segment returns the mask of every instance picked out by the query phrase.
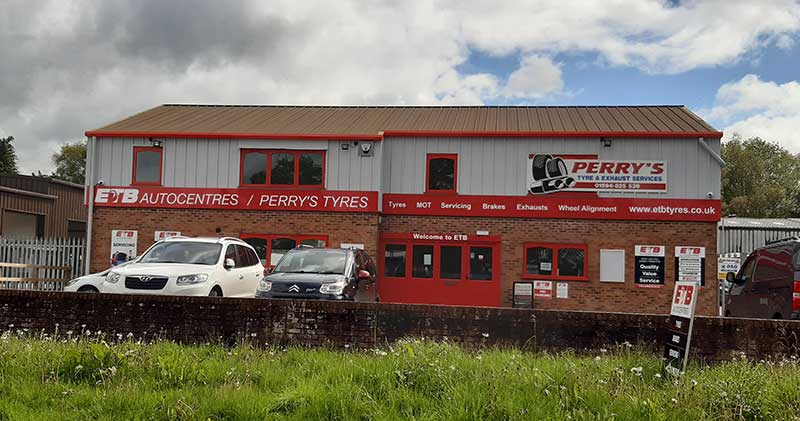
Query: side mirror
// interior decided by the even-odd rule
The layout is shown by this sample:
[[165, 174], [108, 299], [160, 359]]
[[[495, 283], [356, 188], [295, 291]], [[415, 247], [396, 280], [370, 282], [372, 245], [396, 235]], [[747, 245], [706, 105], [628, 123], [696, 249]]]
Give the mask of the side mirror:
[[371, 278], [371, 274], [368, 271], [364, 270], [359, 270], [357, 274], [357, 279], [360, 280], [368, 280]]
[[267, 266], [266, 268], [265, 266], [264, 273], [267, 274], [271, 274], [274, 270], [274, 266]]
[[224, 262], [223, 267], [226, 269], [231, 269], [235, 267], [235, 263], [233, 259], [231, 258], [226, 258]]
[[728, 272], [726, 275], [726, 280], [727, 282], [732, 284], [735, 283], [736, 279], [735, 278], [735, 273], [731, 272]]

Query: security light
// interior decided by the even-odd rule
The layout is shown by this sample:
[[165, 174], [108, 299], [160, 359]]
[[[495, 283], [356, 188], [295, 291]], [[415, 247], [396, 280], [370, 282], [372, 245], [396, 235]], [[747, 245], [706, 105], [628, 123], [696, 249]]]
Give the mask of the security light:
[[611, 147], [612, 143], [612, 142], [611, 138], [608, 138], [604, 137], [600, 139], [603, 146], [606, 147]]

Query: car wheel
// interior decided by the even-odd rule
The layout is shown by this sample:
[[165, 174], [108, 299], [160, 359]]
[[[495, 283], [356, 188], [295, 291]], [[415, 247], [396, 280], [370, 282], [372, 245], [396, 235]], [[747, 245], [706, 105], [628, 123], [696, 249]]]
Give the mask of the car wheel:
[[79, 294], [80, 293], [99, 293], [99, 291], [96, 287], [90, 286], [84, 286], [78, 289]]
[[214, 297], [222, 297], [223, 295], [221, 290], [219, 287], [215, 287], [210, 291], [209, 296]]

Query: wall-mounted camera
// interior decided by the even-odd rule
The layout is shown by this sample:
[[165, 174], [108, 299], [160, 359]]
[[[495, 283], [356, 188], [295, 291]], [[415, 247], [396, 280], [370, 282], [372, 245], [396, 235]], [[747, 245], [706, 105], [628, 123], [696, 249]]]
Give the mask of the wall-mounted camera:
[[361, 142], [358, 146], [359, 152], [359, 156], [372, 156], [373, 154], [373, 143], [371, 142]]
[[708, 198], [710, 199], [714, 197], [714, 193], [712, 192], [708, 192], [707, 195]]
[[96, 184], [98, 186], [102, 186], [104, 185], [104, 181], [101, 179], [102, 180], [98, 180]]

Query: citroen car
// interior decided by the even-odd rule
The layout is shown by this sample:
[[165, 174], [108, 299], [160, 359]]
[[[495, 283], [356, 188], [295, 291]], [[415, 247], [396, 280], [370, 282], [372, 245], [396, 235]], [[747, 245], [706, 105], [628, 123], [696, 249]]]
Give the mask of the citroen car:
[[363, 250], [301, 247], [288, 251], [271, 271], [259, 284], [256, 293], [256, 298], [285, 298], [360, 301], [379, 301], [376, 280], [376, 269], [373, 261]]
[[264, 269], [254, 249], [247, 243], [237, 238], [201, 238], [171, 237], [155, 243], [133, 262], [123, 267], [114, 267], [107, 274], [100, 291], [105, 293], [209, 296], [253, 297], [254, 291], [264, 275]]

